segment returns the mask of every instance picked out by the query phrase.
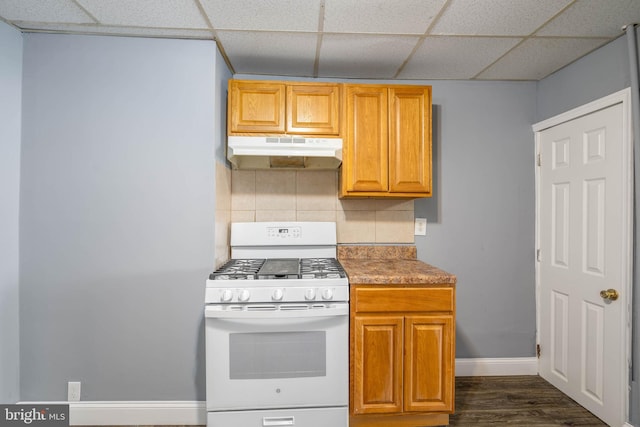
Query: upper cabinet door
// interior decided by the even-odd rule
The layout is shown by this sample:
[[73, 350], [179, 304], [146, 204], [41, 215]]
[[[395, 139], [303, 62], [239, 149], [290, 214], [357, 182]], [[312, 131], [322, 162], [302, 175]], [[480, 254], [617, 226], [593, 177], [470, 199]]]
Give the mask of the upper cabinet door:
[[388, 192], [388, 92], [386, 87], [371, 85], [346, 85], [346, 111], [347, 123], [346, 137], [343, 148], [344, 153], [342, 178], [345, 192]]
[[389, 88], [390, 113], [389, 168], [389, 184], [391, 192], [410, 193], [421, 193], [425, 195], [431, 195], [432, 186], [431, 179], [432, 158], [431, 147], [431, 87], [411, 86]]
[[336, 84], [288, 84], [286, 88], [287, 93], [286, 100], [287, 132], [295, 134], [340, 135], [340, 86]]
[[229, 132], [236, 133], [285, 133], [285, 85], [280, 83], [260, 81], [248, 81], [230, 80], [229, 85], [229, 105], [228, 126]]

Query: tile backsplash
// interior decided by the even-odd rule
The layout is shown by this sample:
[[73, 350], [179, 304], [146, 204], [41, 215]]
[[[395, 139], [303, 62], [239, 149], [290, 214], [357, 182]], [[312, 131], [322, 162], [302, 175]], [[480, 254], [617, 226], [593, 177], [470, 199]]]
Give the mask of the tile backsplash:
[[231, 169], [227, 167], [225, 163], [220, 161], [216, 161], [215, 166], [215, 198], [216, 202], [215, 219], [215, 254], [214, 267], [217, 268], [229, 259], [229, 244], [230, 236], [229, 236], [231, 217], [231, 178], [232, 176]]
[[261, 171], [233, 170], [231, 175], [231, 192], [230, 205], [232, 222], [272, 221], [333, 221], [337, 223], [338, 243], [414, 243], [414, 200], [358, 199], [338, 200], [339, 171], [314, 171], [272, 170]]

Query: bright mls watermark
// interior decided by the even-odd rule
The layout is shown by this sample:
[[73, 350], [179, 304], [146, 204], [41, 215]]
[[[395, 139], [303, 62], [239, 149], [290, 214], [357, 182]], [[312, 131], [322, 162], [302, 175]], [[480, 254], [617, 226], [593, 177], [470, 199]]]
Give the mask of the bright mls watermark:
[[28, 426], [49, 427], [69, 427], [69, 404], [41, 405], [15, 404], [17, 405], [0, 405], [0, 427]]

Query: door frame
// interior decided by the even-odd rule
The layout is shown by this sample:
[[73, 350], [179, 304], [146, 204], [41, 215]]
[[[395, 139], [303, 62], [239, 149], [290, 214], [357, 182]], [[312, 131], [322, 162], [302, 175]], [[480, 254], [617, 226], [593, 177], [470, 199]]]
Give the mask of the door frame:
[[536, 343], [540, 344], [540, 263], [537, 259], [537, 252], [540, 247], [540, 168], [538, 164], [538, 156], [540, 152], [540, 133], [549, 128], [618, 104], [622, 104], [622, 150], [625, 161], [623, 159], [623, 231], [622, 252], [628, 254], [622, 261], [623, 266], [622, 277], [622, 291], [627, 295], [626, 306], [623, 310], [625, 334], [621, 350], [622, 358], [620, 362], [624, 367], [622, 381], [623, 391], [622, 395], [627, 397], [624, 402], [622, 418], [628, 422], [630, 393], [629, 386], [629, 369], [631, 369], [632, 305], [633, 226], [633, 148], [631, 110], [631, 89], [627, 88], [617, 92], [532, 125], [535, 137], [535, 237], [536, 259], [535, 263], [536, 303]]

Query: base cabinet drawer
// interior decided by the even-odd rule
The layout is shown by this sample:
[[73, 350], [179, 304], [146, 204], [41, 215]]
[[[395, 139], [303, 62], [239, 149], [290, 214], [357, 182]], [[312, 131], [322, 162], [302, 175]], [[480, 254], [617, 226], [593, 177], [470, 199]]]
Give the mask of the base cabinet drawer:
[[357, 288], [351, 299], [351, 304], [355, 306], [356, 312], [445, 312], [452, 312], [454, 309], [454, 288], [450, 287], [442, 288], [428, 288], [422, 287], [410, 288], [384, 288], [369, 287], [365, 288]]

